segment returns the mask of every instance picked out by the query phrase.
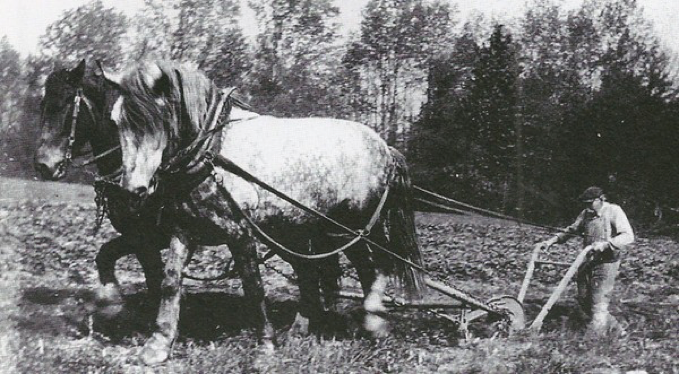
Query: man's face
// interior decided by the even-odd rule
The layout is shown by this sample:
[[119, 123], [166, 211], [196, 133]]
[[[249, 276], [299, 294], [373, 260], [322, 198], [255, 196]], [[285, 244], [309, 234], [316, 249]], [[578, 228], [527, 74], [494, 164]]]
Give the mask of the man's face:
[[603, 200], [599, 197], [591, 200], [586, 200], [582, 203], [586, 204], [587, 208], [592, 210], [596, 212], [600, 212], [599, 211], [603, 205]]

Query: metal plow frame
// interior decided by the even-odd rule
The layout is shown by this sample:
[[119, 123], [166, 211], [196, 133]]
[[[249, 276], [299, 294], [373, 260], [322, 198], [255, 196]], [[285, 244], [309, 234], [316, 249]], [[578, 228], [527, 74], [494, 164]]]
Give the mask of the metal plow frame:
[[[386, 296], [384, 301], [397, 306], [424, 309], [436, 315], [459, 325], [459, 330], [466, 334], [468, 330], [468, 324], [491, 314], [506, 319], [508, 323], [510, 334], [525, 329], [525, 316], [522, 302], [513, 296], [505, 295], [493, 297], [484, 302], [473, 296], [454, 287], [449, 286], [441, 282], [425, 277], [426, 286], [457, 301], [453, 303], [435, 303], [409, 302], [401, 298]], [[356, 299], [363, 299], [363, 293], [341, 291], [339, 296], [343, 298]], [[453, 308], [463, 308], [459, 315], [452, 315], [436, 311], [435, 309], [450, 309]]]

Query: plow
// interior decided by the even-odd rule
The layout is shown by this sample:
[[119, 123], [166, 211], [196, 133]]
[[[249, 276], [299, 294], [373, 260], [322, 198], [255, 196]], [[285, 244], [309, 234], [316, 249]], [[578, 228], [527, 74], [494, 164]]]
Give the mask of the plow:
[[[425, 275], [424, 282], [428, 289], [448, 297], [450, 301], [431, 302], [420, 300], [407, 300], [402, 297], [385, 295], [383, 302], [397, 308], [416, 308], [427, 312], [456, 324], [460, 333], [466, 336], [470, 323], [479, 321], [490, 316], [492, 320], [504, 320], [506, 324], [506, 333], [510, 334], [527, 329], [536, 334], [541, 330], [545, 318], [551, 309], [558, 300], [592, 249], [590, 245], [582, 250], [572, 263], [555, 261], [539, 258], [543, 248], [536, 244], [527, 263], [527, 268], [518, 296], [500, 295], [491, 297], [485, 301], [459, 288]], [[536, 269], [542, 266], [553, 266], [568, 269], [535, 319], [528, 324], [524, 311], [523, 302]], [[453, 200], [415, 186], [415, 190], [426, 196], [434, 197], [440, 202], [435, 202], [422, 197], [415, 198], [420, 202], [456, 214], [483, 213], [494, 218], [517, 220], [515, 218], [479, 208]], [[300, 208], [313, 214], [317, 213], [272, 187], [267, 185], [251, 175], [245, 174], [247, 180], [257, 184]], [[358, 291], [341, 290], [337, 296], [345, 299], [360, 300], [364, 298], [363, 292]], [[198, 278], [185, 274], [188, 278], [196, 280], [218, 280], [238, 276], [231, 269], [222, 276], [209, 279]], [[259, 262], [285, 277], [284, 273], [265, 262], [276, 255], [269, 251]], [[356, 236], [355, 241], [368, 239], [354, 231], [330, 221], [330, 222]], [[451, 202], [466, 208], [462, 210], [444, 203]], [[246, 171], [238, 169], [235, 173], [241, 175]], [[417, 267], [421, 271], [428, 273], [425, 269]], [[331, 220], [324, 216], [320, 218]], [[453, 314], [453, 310], [459, 311]]]

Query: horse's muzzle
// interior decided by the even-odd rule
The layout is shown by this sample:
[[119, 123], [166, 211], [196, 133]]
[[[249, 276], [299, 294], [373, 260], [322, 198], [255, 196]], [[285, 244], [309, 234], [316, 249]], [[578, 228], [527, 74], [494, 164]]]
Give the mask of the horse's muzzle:
[[136, 187], [133, 191], [129, 192], [128, 198], [130, 210], [135, 213], [142, 209], [149, 196], [148, 189], [145, 187]]
[[156, 190], [157, 186], [157, 180], [154, 176], [150, 182], [148, 187], [142, 186], [135, 187], [131, 190], [127, 189], [124, 190], [126, 195], [126, 201], [128, 201], [130, 211], [133, 213], [136, 213], [144, 207], [151, 196]]
[[42, 179], [47, 180], [58, 180], [62, 178], [66, 175], [66, 168], [67, 164], [65, 160], [58, 163], [53, 167], [48, 166], [45, 162], [35, 161], [34, 167]]

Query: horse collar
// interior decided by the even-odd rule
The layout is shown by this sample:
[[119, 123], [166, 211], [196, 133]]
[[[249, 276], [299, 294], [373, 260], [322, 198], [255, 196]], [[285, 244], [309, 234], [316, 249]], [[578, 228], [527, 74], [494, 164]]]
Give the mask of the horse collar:
[[208, 114], [205, 123], [208, 125], [196, 137], [189, 145], [179, 150], [159, 167], [157, 174], [160, 174], [160, 179], [169, 175], [181, 175], [186, 177], [181, 185], [175, 183], [175, 189], [190, 190], [212, 173], [214, 155], [219, 154], [222, 142], [222, 131], [228, 121], [219, 122], [227, 102], [235, 88], [221, 90], [220, 98], [215, 103], [208, 108]]

